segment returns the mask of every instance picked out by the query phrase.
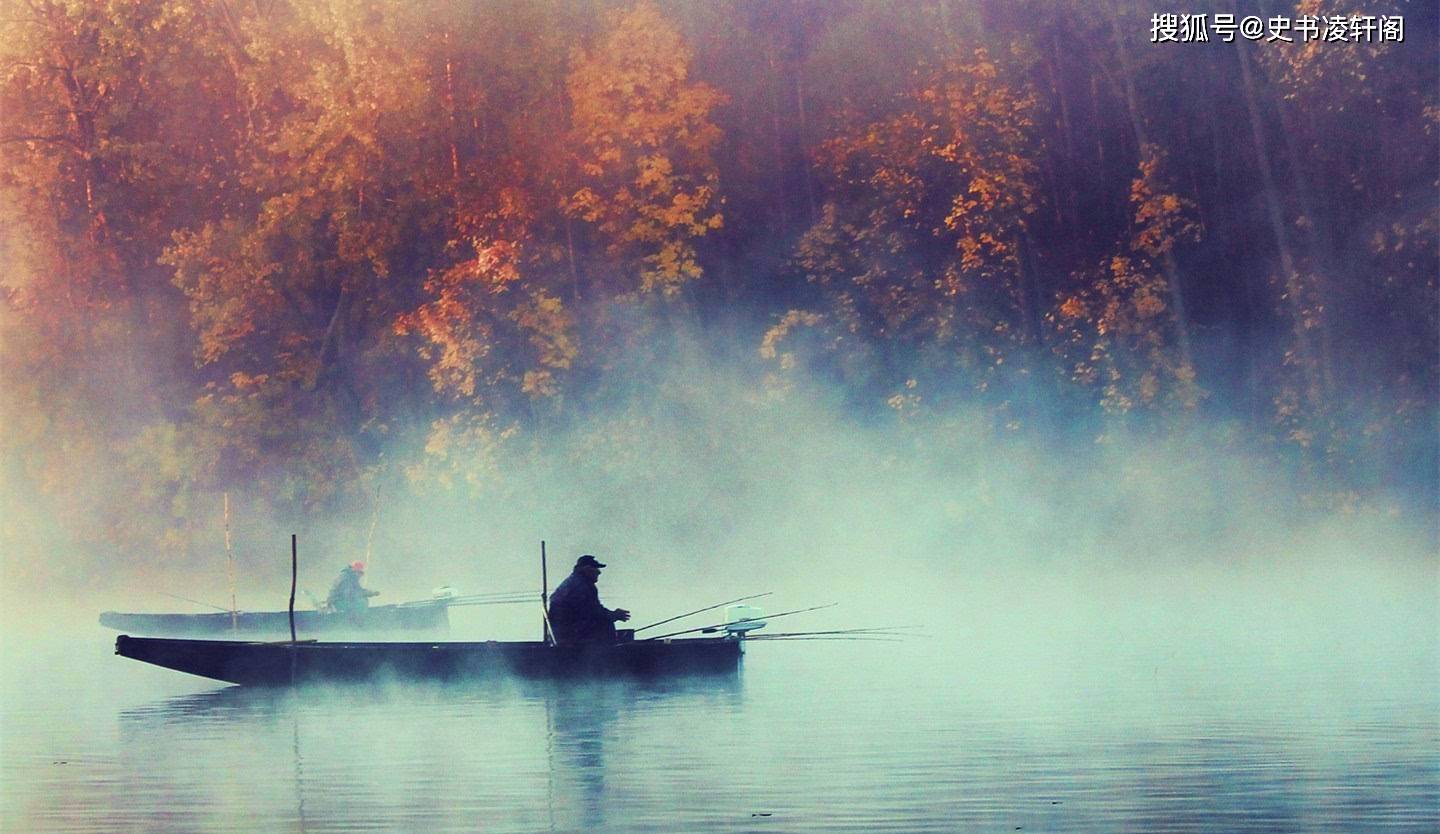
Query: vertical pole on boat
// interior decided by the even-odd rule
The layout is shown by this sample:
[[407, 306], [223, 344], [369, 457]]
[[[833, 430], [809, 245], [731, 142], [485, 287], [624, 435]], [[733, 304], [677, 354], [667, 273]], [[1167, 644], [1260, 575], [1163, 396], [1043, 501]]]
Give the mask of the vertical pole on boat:
[[294, 612], [294, 608], [298, 569], [298, 560], [296, 534], [292, 534], [292, 584], [290, 592], [288, 613], [289, 619], [289, 624], [292, 644], [296, 642], [296, 634]]
[[238, 610], [236, 602], [236, 594], [237, 574], [233, 554], [230, 525], [230, 513], [228, 497], [228, 490], [223, 495], [223, 507], [224, 539], [227, 558], [227, 566], [231, 597], [232, 632], [238, 632]]
[[552, 640], [548, 618], [548, 582], [546, 552], [546, 545], [544, 540], [541, 541], [542, 581], [542, 641], [549, 645]]

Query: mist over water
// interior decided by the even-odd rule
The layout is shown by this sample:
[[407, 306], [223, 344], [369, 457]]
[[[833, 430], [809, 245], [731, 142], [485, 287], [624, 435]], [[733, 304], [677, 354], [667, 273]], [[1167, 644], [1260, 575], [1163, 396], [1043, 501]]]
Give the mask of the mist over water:
[[[1440, 516], [1435, 5], [1386, 0], [1360, 14], [1309, 2], [1264, 23], [1321, 18], [1327, 36], [1164, 42], [1165, 10], [1127, 3], [431, 2], [44, 4], [0, 19], [0, 486], [0, 831], [1105, 832], [1440, 832]], [[608, 564], [599, 593], [641, 626], [738, 596], [780, 613], [759, 635], [894, 626], [904, 637], [750, 642], [737, 675], [664, 681], [401, 683], [266, 690], [229, 686], [120, 658], [100, 612], [284, 611], [292, 594], [291, 535], [298, 537], [298, 609], [324, 598], [341, 567], [360, 559], [377, 604], [502, 592], [530, 593], [527, 603], [453, 608], [448, 640], [539, 640], [540, 600], [585, 552]], [[718, 623], [713, 610], [666, 630]]]
[[[1341, 617], [1322, 628], [1316, 610], [1254, 610], [1224, 582], [1211, 584], [1206, 604], [1174, 607], [1187, 593], [1158, 593], [1143, 605], [1103, 605], [1073, 583], [946, 612], [955, 632], [901, 643], [756, 643], [735, 677], [560, 685], [501, 680], [462, 686], [412, 684], [272, 690], [227, 687], [107, 656], [107, 634], [79, 628], [6, 654], [3, 829], [81, 831], [425, 830], [444, 831], [984, 831], [988, 830], [1325, 831], [1432, 831], [1440, 792], [1431, 758], [1438, 737], [1432, 609], [1411, 594], [1356, 584], [1350, 575], [1351, 604], [1393, 612], [1390, 618]], [[1223, 603], [1231, 620], [1209, 619]]]
[[[715, 681], [559, 687], [508, 681], [453, 687], [396, 685], [296, 692], [244, 691], [111, 656], [113, 634], [94, 625], [99, 610], [199, 611], [165, 593], [226, 605], [228, 594], [223, 545], [208, 568], [173, 573], [114, 554], [76, 552], [22, 500], [10, 503], [3, 636], [5, 830], [303, 830], [918, 831], [993, 830], [1424, 831], [1439, 823], [1433, 751], [1440, 736], [1440, 621], [1434, 529], [1401, 504], [1349, 513], [1308, 513], [1282, 476], [1207, 450], [1204, 440], [1125, 441], [1073, 454], [1025, 441], [1000, 442], [965, 420], [860, 425], [823, 396], [747, 397], [733, 375], [690, 357], [658, 376], [663, 383], [507, 461], [504, 482], [404, 501], [385, 496], [377, 513], [300, 531], [300, 585], [322, 595], [338, 567], [367, 552], [378, 603], [424, 598], [444, 583], [463, 593], [539, 589], [539, 541], [546, 540], [552, 589], [582, 551], [607, 561], [601, 599], [635, 611], [635, 626], [748, 593], [774, 592], [761, 602], [771, 612], [836, 602], [836, 607], [772, 622], [770, 632], [901, 625], [918, 627], [902, 642], [754, 643], [738, 676]], [[240, 608], [283, 611], [288, 593], [288, 545], [281, 521], [256, 517], [231, 496]], [[538, 639], [537, 605], [477, 607], [452, 611], [451, 639]], [[79, 560], [83, 583], [28, 585], [26, 560]]]
[[[290, 586], [289, 533], [299, 534], [299, 587], [322, 596], [339, 568], [356, 557], [368, 561], [367, 585], [382, 591], [377, 603], [427, 598], [437, 585], [451, 585], [462, 593], [540, 589], [539, 543], [546, 540], [552, 588], [581, 552], [595, 553], [610, 564], [600, 587], [606, 596], [660, 618], [722, 598], [773, 590], [782, 608], [841, 601], [833, 616], [941, 614], [1026, 608], [1026, 600], [1071, 601], [1076, 613], [1171, 596], [1202, 602], [1214, 588], [1252, 608], [1311, 609], [1358, 582], [1399, 591], [1435, 590], [1437, 529], [1433, 497], [1375, 494], [1353, 511], [1316, 511], [1285, 472], [1253, 464], [1213, 442], [1224, 428], [1198, 423], [1190, 433], [1153, 438], [1112, 435], [1088, 444], [998, 438], [979, 416], [957, 412], [948, 417], [859, 421], [821, 387], [757, 395], [749, 364], [707, 360], [718, 351], [693, 343], [663, 364], [646, 355], [644, 381], [613, 385], [612, 401], [566, 429], [539, 430], [482, 471], [485, 476], [443, 491], [382, 482], [370, 511], [297, 522], [275, 517], [276, 501], [242, 493], [230, 494], [230, 521], [238, 603], [243, 610], [283, 610]], [[228, 608], [230, 590], [221, 495], [194, 511], [213, 520], [213, 550], [176, 567], [146, 554], [86, 550], [51, 516], [46, 497], [15, 481], [6, 485], [4, 588], [7, 628], [24, 628], [67, 606], [62, 623], [87, 610], [207, 610], [171, 594]], [[517, 618], [489, 608], [482, 617], [533, 624], [534, 611]], [[641, 376], [622, 366], [617, 381]], [[1228, 619], [1223, 605], [1207, 621]]]

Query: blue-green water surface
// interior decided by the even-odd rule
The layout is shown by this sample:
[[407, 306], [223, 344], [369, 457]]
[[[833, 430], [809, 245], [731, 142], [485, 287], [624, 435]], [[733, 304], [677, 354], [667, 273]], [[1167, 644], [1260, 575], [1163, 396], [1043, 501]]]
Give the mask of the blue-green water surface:
[[1385, 623], [1367, 638], [1299, 644], [1272, 630], [1221, 629], [1149, 634], [1143, 617], [1037, 621], [1031, 640], [1016, 643], [998, 629], [930, 627], [931, 636], [902, 642], [756, 643], [733, 678], [558, 685], [520, 681], [258, 690], [226, 686], [135, 663], [110, 654], [113, 635], [97, 628], [66, 639], [6, 647], [0, 750], [4, 832], [327, 832], [377, 831], [592, 832], [1420, 832], [1440, 830], [1440, 704], [1433, 622], [1411, 622], [1391, 640]]

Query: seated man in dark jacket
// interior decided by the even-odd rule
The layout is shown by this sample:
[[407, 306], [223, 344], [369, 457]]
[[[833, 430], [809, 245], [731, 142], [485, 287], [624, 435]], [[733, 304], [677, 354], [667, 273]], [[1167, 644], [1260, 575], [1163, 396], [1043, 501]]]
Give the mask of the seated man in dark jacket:
[[327, 597], [326, 604], [330, 610], [342, 613], [347, 613], [366, 610], [369, 604], [369, 597], [377, 596], [379, 592], [364, 588], [361, 583], [365, 568], [364, 562], [356, 561], [343, 570], [332, 586]]
[[624, 609], [607, 609], [600, 604], [596, 585], [601, 571], [606, 565], [597, 561], [593, 555], [585, 554], [578, 559], [572, 572], [557, 588], [550, 599], [548, 615], [551, 628], [558, 645], [595, 641], [615, 642], [616, 637], [615, 621], [629, 621], [631, 613]]

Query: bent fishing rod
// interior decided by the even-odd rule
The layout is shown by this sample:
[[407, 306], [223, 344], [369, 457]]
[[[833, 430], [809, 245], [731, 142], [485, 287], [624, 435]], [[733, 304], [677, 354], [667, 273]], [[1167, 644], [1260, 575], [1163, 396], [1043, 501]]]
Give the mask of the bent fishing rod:
[[771, 595], [774, 592], [765, 592], [719, 603], [672, 617], [634, 629], [636, 633], [681, 619], [728, 605]]

